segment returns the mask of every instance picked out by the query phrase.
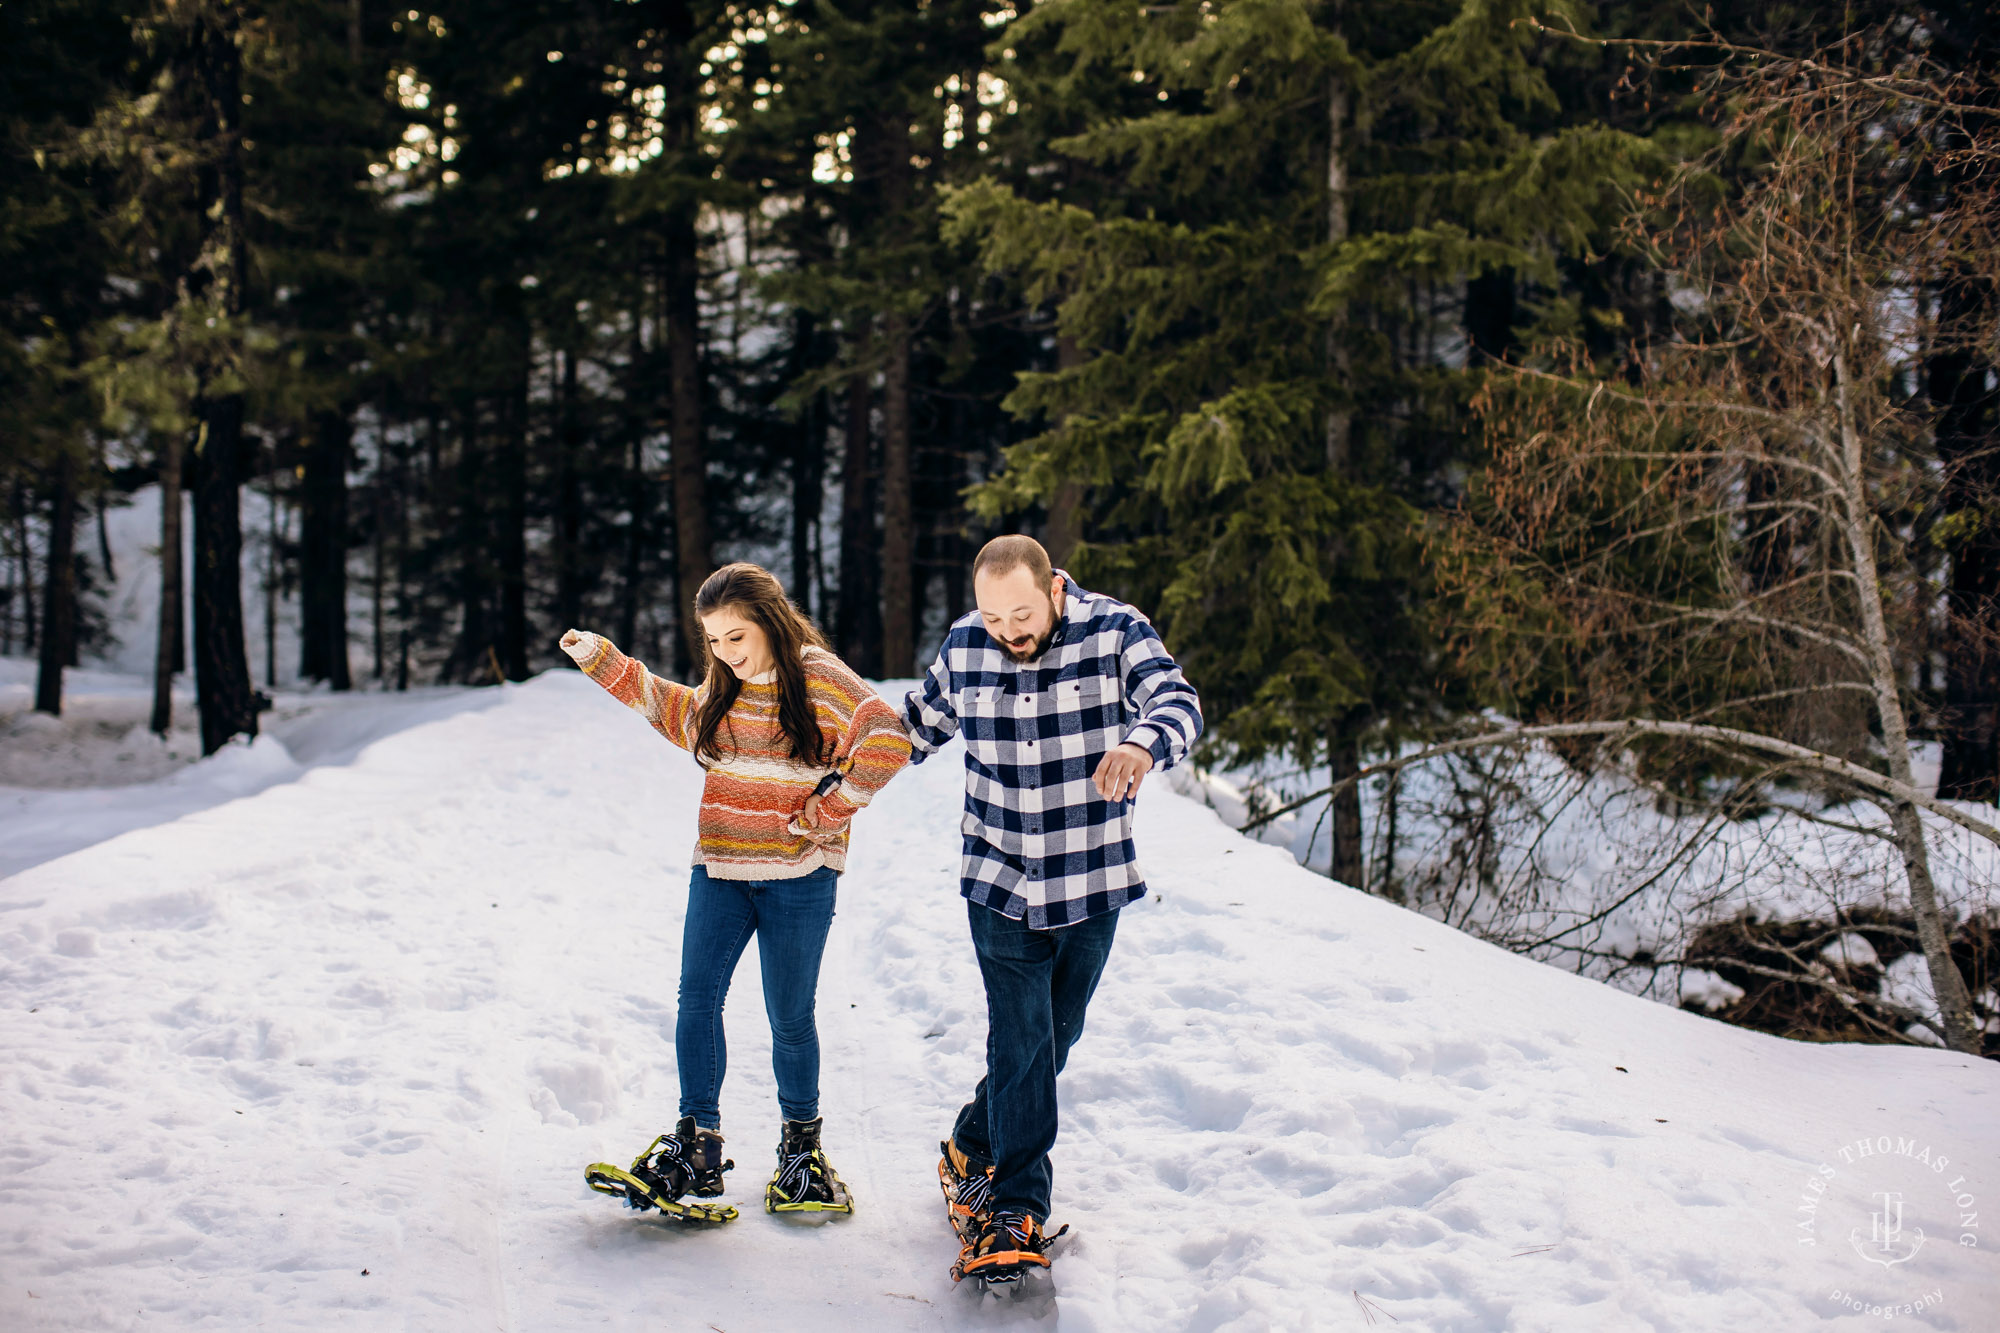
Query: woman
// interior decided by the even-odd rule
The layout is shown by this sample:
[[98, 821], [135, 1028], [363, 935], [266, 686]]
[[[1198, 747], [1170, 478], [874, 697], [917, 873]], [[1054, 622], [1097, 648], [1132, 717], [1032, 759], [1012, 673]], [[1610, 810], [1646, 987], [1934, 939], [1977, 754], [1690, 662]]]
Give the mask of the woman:
[[706, 645], [706, 678], [697, 689], [659, 678], [598, 635], [571, 629], [560, 643], [582, 670], [706, 768], [684, 931], [676, 1038], [680, 1083], [679, 1124], [642, 1153], [629, 1173], [596, 1166], [586, 1173], [594, 1187], [687, 1219], [728, 1220], [735, 1210], [680, 1205], [683, 1194], [712, 1197], [724, 1191], [719, 1095], [727, 1063], [721, 1010], [733, 971], [752, 935], [757, 936], [782, 1125], [777, 1170], [766, 1192], [766, 1211], [852, 1211], [847, 1192], [820, 1149], [819, 1050], [813, 1009], [817, 980], [853, 816], [910, 758], [910, 745], [895, 712], [829, 649], [813, 624], [790, 603], [775, 576], [753, 564], [736, 562], [711, 574], [694, 598]]

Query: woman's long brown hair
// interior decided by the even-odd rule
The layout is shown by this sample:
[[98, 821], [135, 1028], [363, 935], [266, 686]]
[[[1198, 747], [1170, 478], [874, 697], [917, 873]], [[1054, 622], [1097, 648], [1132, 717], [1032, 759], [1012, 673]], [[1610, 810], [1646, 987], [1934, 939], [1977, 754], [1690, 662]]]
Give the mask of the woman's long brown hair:
[[[808, 645], [826, 648], [825, 640], [815, 625], [788, 598], [777, 578], [755, 563], [736, 562], [718, 569], [705, 580], [695, 596], [694, 609], [698, 618], [727, 608], [760, 627], [766, 636], [777, 674], [779, 721], [796, 761], [817, 765], [826, 763], [829, 749], [808, 694], [802, 660], [803, 649]], [[705, 696], [698, 710], [694, 751], [698, 759], [716, 763], [723, 757], [717, 734], [739, 694], [741, 681], [708, 647], [705, 631], [701, 636], [706, 660]]]

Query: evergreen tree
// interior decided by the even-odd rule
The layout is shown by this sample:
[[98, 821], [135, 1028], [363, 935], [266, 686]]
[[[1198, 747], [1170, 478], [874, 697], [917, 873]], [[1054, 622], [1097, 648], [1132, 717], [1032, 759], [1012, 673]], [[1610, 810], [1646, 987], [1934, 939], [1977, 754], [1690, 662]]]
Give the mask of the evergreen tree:
[[[35, 708], [60, 713], [64, 669], [76, 662], [79, 623], [75, 531], [84, 494], [102, 483], [92, 434], [96, 413], [87, 367], [93, 328], [117, 302], [107, 279], [115, 260], [103, 223], [116, 198], [107, 172], [70, 149], [116, 92], [132, 57], [128, 6], [91, 0], [41, 0], [0, 10], [0, 442], [0, 504], [11, 503], [20, 578], [5, 610], [40, 650]], [[37, 608], [27, 521], [46, 505], [46, 544]]]
[[[949, 203], [957, 234], [978, 239], [990, 266], [1019, 276], [1031, 302], [1056, 304], [1058, 331], [1079, 349], [1072, 365], [1025, 376], [1007, 404], [1045, 429], [1009, 452], [1007, 470], [980, 494], [991, 516], [1062, 501], [1066, 483], [1079, 483], [1083, 540], [1071, 562], [1078, 575], [1157, 610], [1166, 637], [1201, 687], [1218, 745], [1240, 759], [1282, 750], [1351, 773], [1363, 743], [1390, 744], [1454, 702], [1424, 631], [1419, 509], [1447, 497], [1465, 393], [1468, 321], [1497, 347], [1530, 312], [1480, 310], [1478, 279], [1533, 285], [1549, 319], [1575, 307], [1558, 262], [1605, 246], [1617, 188], [1645, 149], [1555, 95], [1565, 53], [1520, 25], [1528, 5], [1333, 5], [1281, 0], [1173, 4], [1127, 9], [1054, 0], [1007, 27], [1023, 101], [1115, 85], [1145, 93], [1149, 109], [1093, 108], [1087, 125], [1052, 145], [1088, 184], [1078, 191], [1058, 172], [1045, 189], [966, 188]], [[1363, 882], [1358, 797], [1335, 806], [1333, 875]]]
[[1027, 353], [1016, 333], [976, 319], [971, 295], [979, 276], [964, 247], [946, 242], [939, 232], [938, 189], [1006, 170], [990, 133], [992, 89], [986, 47], [1002, 7], [976, 0], [878, 0], [865, 4], [801, 3], [774, 14], [754, 67], [745, 71], [733, 113], [744, 142], [740, 162], [758, 164], [772, 194], [786, 201], [781, 238], [796, 258], [792, 270], [766, 288], [774, 299], [837, 331], [838, 353], [799, 386], [803, 398], [838, 387], [845, 395], [838, 642], [863, 671], [894, 676], [914, 672], [932, 572], [939, 571], [949, 615], [963, 609], [967, 522], [958, 493], [1011, 430], [994, 409], [1003, 383]]

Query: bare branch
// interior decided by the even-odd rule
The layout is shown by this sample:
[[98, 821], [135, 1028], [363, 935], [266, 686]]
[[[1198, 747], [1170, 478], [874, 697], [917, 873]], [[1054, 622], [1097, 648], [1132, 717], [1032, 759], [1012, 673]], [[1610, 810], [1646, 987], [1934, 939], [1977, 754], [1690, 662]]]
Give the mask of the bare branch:
[[1617, 721], [1548, 724], [1519, 727], [1435, 744], [1409, 755], [1365, 767], [1328, 787], [1268, 812], [1242, 826], [1245, 833], [1320, 799], [1331, 799], [1372, 775], [1394, 771], [1438, 756], [1489, 746], [1516, 744], [1527, 740], [1595, 736], [1662, 736], [1708, 741], [1788, 758], [1799, 768], [1847, 781], [1880, 797], [1913, 805], [2000, 846], [2000, 828], [1966, 814], [1914, 787], [1843, 759], [1782, 740], [1734, 728], [1664, 720], [1628, 719]]

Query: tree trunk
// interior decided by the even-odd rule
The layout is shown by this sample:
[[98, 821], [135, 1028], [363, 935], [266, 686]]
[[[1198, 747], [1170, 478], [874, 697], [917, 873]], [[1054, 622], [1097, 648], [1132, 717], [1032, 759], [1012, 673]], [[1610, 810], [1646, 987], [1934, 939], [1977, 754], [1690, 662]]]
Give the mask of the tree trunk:
[[647, 360], [645, 341], [647, 288], [641, 283], [632, 312], [632, 332], [629, 359], [631, 375], [627, 391], [627, 412], [625, 426], [629, 433], [629, 457], [625, 481], [629, 514], [619, 608], [620, 643], [635, 646], [644, 562], [650, 495], [645, 471], [644, 444], [646, 432], [643, 415], [634, 406], [641, 401], [640, 388]]
[[[913, 514], [913, 452], [911, 410], [911, 327], [908, 315], [892, 308], [882, 316], [882, 346], [886, 355], [882, 390], [881, 531], [882, 675], [903, 676], [915, 671], [913, 622], [915, 598], [916, 535]], [[907, 221], [914, 185], [908, 117], [891, 109], [863, 126], [873, 132], [857, 148], [865, 171], [873, 177], [879, 201], [876, 229], [897, 244]]]
[[[1327, 121], [1329, 137], [1326, 165], [1327, 243], [1339, 246], [1349, 235], [1349, 177], [1345, 159], [1352, 97], [1342, 75], [1330, 74], [1327, 86]], [[1326, 414], [1325, 463], [1329, 474], [1345, 475], [1351, 466], [1351, 410], [1345, 398], [1349, 388], [1350, 370], [1347, 343], [1347, 317], [1345, 309], [1334, 311], [1324, 334], [1324, 360], [1330, 389], [1338, 397]], [[1331, 823], [1330, 878], [1359, 889], [1367, 889], [1367, 871], [1363, 846], [1361, 801], [1358, 784], [1347, 784], [1332, 798]], [[1331, 781], [1337, 782], [1360, 771], [1359, 744], [1349, 730], [1351, 718], [1335, 721], [1326, 738]]]
[[476, 398], [461, 407], [460, 443], [456, 469], [456, 545], [460, 623], [458, 639], [446, 663], [444, 675], [448, 678], [475, 682], [487, 672], [488, 656], [493, 644], [489, 611], [489, 540], [484, 499], [481, 486], [482, 460], [479, 444], [479, 405]]
[[[1913, 785], [1906, 719], [1901, 702], [1901, 680], [1893, 659], [1874, 548], [1874, 515], [1863, 481], [1863, 443], [1852, 412], [1846, 356], [1836, 351], [1833, 362], [1837, 392], [1845, 505], [1837, 511], [1845, 516], [1845, 539], [1857, 586], [1867, 594], [1857, 598], [1883, 742], [1891, 778], [1907, 786]], [[1896, 844], [1903, 857], [1911, 906], [1949, 1046], [1964, 1053], [1981, 1055], [1983, 1040], [1965, 981], [1951, 956], [1948, 930], [1930, 872], [1926, 836], [1918, 812], [1908, 800], [1898, 800], [1889, 806]]]
[[[812, 614], [816, 576], [813, 558], [815, 538], [823, 493], [825, 457], [823, 393], [814, 393], [801, 410], [791, 461], [791, 597], [808, 615]], [[810, 313], [800, 312], [796, 317], [789, 378], [795, 382], [817, 363], [817, 322]]]
[[1515, 270], [1509, 266], [1475, 275], [1465, 283], [1464, 323], [1467, 340], [1473, 350], [1486, 358], [1504, 360], [1512, 346], [1512, 330], [1517, 307]]
[[4, 614], [0, 614], [0, 656], [11, 656], [14, 649], [14, 627], [17, 611], [24, 596], [20, 587], [24, 551], [15, 553], [15, 558], [9, 561], [9, 582], [7, 586], [5, 602], [0, 606], [4, 608]]
[[204, 754], [212, 754], [237, 734], [257, 735], [257, 709], [247, 658], [241, 592], [240, 482], [238, 476], [243, 401], [240, 395], [229, 395], [201, 404], [201, 430], [195, 446], [194, 528], [194, 666]]
[[848, 388], [845, 458], [843, 462], [839, 612], [841, 655], [861, 674], [873, 677], [881, 676], [880, 602], [874, 578], [876, 553], [872, 475], [872, 396], [866, 372], [855, 375]]
[[881, 571], [883, 643], [881, 670], [887, 676], [907, 676], [915, 671], [912, 630], [916, 546], [913, 516], [913, 481], [910, 406], [910, 336], [907, 319], [897, 313], [884, 317], [887, 352], [883, 389], [882, 526]]
[[[1067, 478], [1060, 482], [1048, 503], [1044, 544], [1054, 565], [1062, 568], [1071, 559], [1081, 538], [1081, 512], [1084, 487], [1078, 482]], [[1057, 367], [1059, 372], [1072, 370], [1084, 363], [1083, 353], [1073, 337], [1065, 334], [1057, 338]]]
[[[244, 400], [241, 391], [210, 392], [220, 373], [232, 371], [242, 358], [240, 332], [224, 355], [225, 364], [202, 367], [195, 408], [201, 429], [195, 447], [195, 669], [204, 754], [213, 753], [237, 734], [257, 735], [257, 703], [248, 668], [241, 599], [240, 481]], [[233, 323], [244, 315], [247, 260], [243, 210], [239, 12], [233, 4], [218, 3], [198, 11], [190, 37], [193, 82], [204, 102], [199, 145], [206, 160], [199, 174], [201, 245], [187, 282], [190, 298], [197, 306]]]
[[23, 650], [28, 653], [36, 653], [38, 644], [38, 616], [35, 604], [37, 593], [32, 557], [31, 535], [28, 521], [29, 503], [27, 488], [17, 480], [13, 497], [16, 522], [17, 567], [19, 575], [19, 603], [23, 624]]
[[[411, 455], [406, 453], [399, 461], [398, 469], [396, 542], [394, 562], [396, 593], [395, 598], [397, 625], [397, 661], [396, 688], [398, 692], [408, 691], [410, 683], [410, 653], [416, 607], [411, 590], [412, 514], [416, 498], [416, 484], [412, 476]], [[435, 406], [427, 413], [426, 448], [432, 460], [431, 475], [425, 479], [426, 488], [436, 495], [435, 464], [442, 428]]]
[[1397, 881], [1396, 855], [1399, 837], [1400, 773], [1390, 774], [1382, 798], [1382, 814], [1378, 824], [1381, 834], [1377, 860], [1378, 870], [1374, 879], [1374, 890], [1378, 895], [1399, 903], [1404, 902], [1404, 895]]
[[[114, 558], [108, 535], [108, 510], [110, 506], [109, 490], [101, 493], [95, 507], [96, 525], [100, 560], [104, 568], [108, 584], [115, 585], [117, 579]], [[98, 464], [100, 473], [104, 470], [101, 458]]]
[[[1368, 887], [1363, 845], [1363, 826], [1359, 783], [1349, 783], [1333, 796], [1331, 814], [1331, 839], [1329, 877], [1341, 883], [1364, 890]], [[1360, 760], [1358, 742], [1337, 723], [1327, 736], [1330, 782], [1338, 783], [1360, 772]]]
[[72, 450], [65, 447], [59, 449], [52, 471], [53, 490], [44, 588], [45, 604], [35, 706], [38, 711], [60, 716], [63, 693], [63, 673], [74, 653], [75, 623], [74, 548], [78, 462]]
[[[1326, 170], [1327, 190], [1327, 237], [1330, 245], [1339, 245], [1349, 234], [1349, 184], [1345, 155], [1351, 96], [1342, 76], [1330, 75], [1327, 88], [1329, 141]], [[1342, 399], [1328, 410], [1325, 443], [1326, 466], [1330, 472], [1344, 473], [1350, 462], [1351, 409], [1345, 400], [1350, 381], [1346, 312], [1338, 309], [1330, 319], [1325, 334], [1325, 360], [1330, 389]]]
[[172, 685], [175, 674], [185, 669], [182, 654], [183, 591], [182, 480], [182, 441], [178, 432], [169, 431], [162, 437], [159, 469], [162, 508], [160, 560], [161, 583], [153, 699], [150, 730], [165, 738], [172, 726]]
[[629, 519], [621, 590], [620, 617], [621, 643], [635, 644], [647, 529], [646, 516], [650, 499], [644, 467], [644, 432], [634, 423], [627, 474]]
[[305, 679], [325, 681], [337, 692], [351, 688], [347, 625], [348, 498], [347, 475], [352, 432], [351, 418], [342, 410], [315, 412], [308, 428], [301, 481], [300, 584], [301, 653], [300, 673]]
[[530, 374], [532, 370], [531, 334], [525, 325], [519, 331], [518, 359], [513, 384], [507, 401], [499, 471], [502, 490], [497, 547], [499, 578], [499, 620], [496, 652], [502, 676], [516, 682], [527, 678], [526, 543]]
[[381, 681], [385, 678], [385, 605], [388, 487], [389, 448], [386, 416], [378, 420], [376, 467], [371, 490], [371, 575], [370, 579], [372, 680]]
[[791, 534], [792, 598], [809, 615], [814, 615], [818, 581], [818, 527], [825, 482], [825, 393], [815, 393], [803, 407], [793, 462], [792, 530]]
[[[1982, 523], [1951, 547], [1947, 607], [1945, 698], [1939, 729], [1943, 757], [1937, 794], [1943, 798], [1993, 803], [2000, 797], [2000, 536], [1990, 523]], [[1977, 353], [1970, 333], [1989, 304], [1980, 279], [1965, 273], [1939, 294], [1938, 322], [1950, 345], [1926, 362], [1927, 394], [1936, 411], [1935, 442], [1945, 470], [1944, 508], [1949, 512], [1982, 510], [2000, 489], [2000, 440], [1996, 440], [1996, 395], [1988, 386], [1990, 357]]]
[[274, 469], [267, 486], [267, 519], [266, 552], [262, 581], [264, 600], [265, 675], [268, 690], [276, 691], [278, 676], [276, 661], [277, 628], [282, 577], [281, 555], [284, 543], [284, 531], [278, 469]]
[[[663, 220], [666, 337], [671, 407], [671, 465], [675, 530], [677, 609], [689, 671], [706, 657], [702, 628], [691, 606], [696, 590], [714, 569], [706, 485], [706, 458], [700, 372], [700, 341], [698, 200], [687, 196], [672, 203]], [[688, 4], [679, 2], [667, 5], [668, 58], [678, 64], [665, 117], [666, 157], [686, 172], [708, 169], [697, 153], [697, 120], [700, 82], [695, 65], [693, 14]]]
[[714, 567], [708, 510], [699, 362], [698, 270], [695, 219], [691, 209], [669, 218], [667, 248], [667, 328], [671, 415], [671, 464], [676, 540], [676, 572], [680, 603], [677, 607], [691, 664], [705, 659], [701, 627], [692, 610], [692, 596]]
[[582, 557], [578, 548], [581, 525], [581, 501], [578, 468], [581, 428], [578, 412], [578, 377], [576, 353], [572, 350], [560, 353], [563, 368], [557, 393], [559, 417], [556, 445], [557, 472], [554, 556], [556, 583], [555, 617], [561, 630], [578, 625], [582, 614]]

